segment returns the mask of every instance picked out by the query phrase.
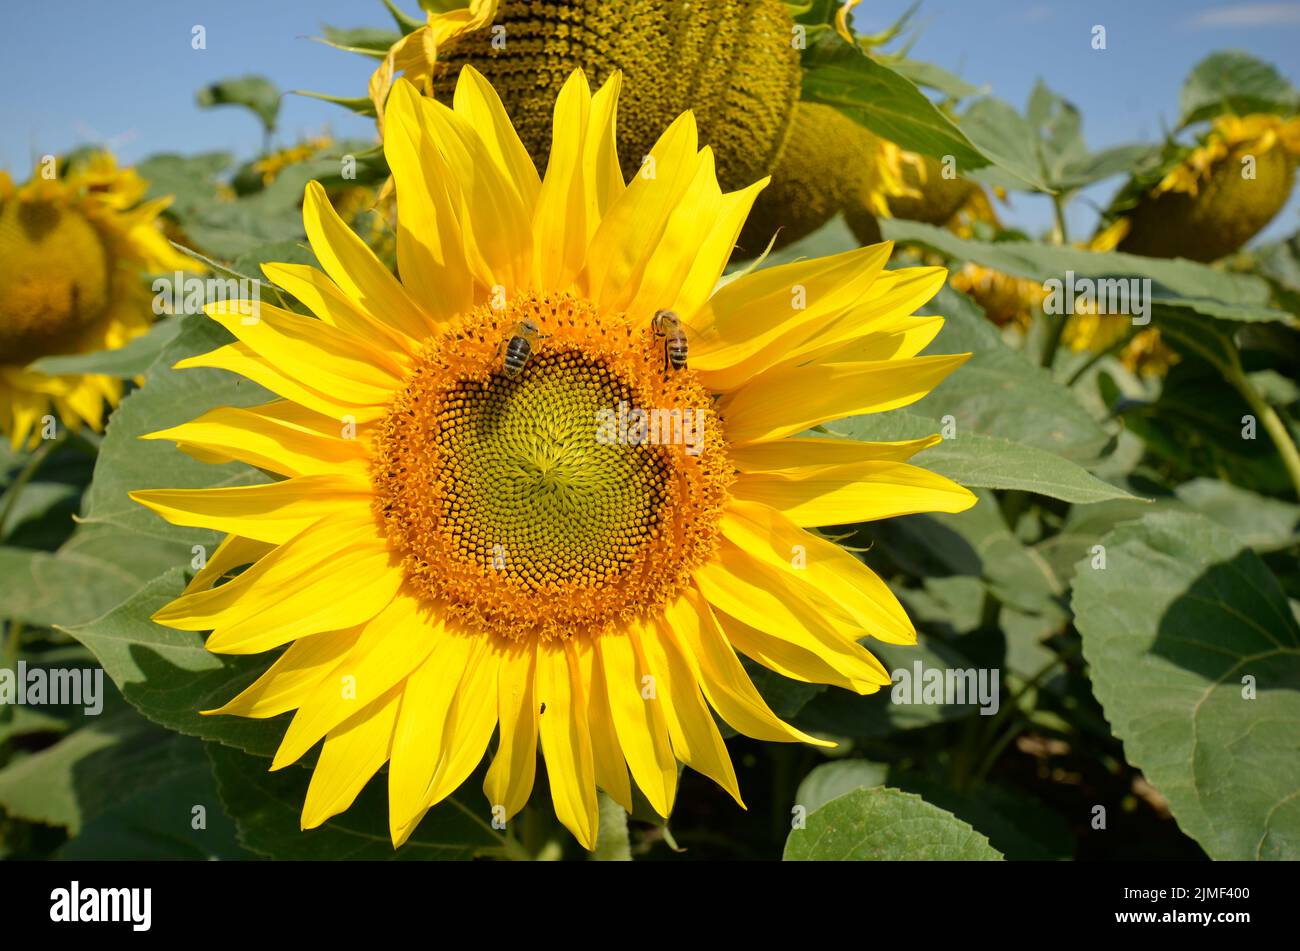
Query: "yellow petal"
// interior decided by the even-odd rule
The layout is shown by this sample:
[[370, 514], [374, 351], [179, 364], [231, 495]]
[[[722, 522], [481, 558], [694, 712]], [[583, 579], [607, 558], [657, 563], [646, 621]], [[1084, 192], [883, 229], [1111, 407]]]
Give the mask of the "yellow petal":
[[479, 636], [477, 645], [461, 671], [460, 681], [444, 734], [441, 759], [427, 797], [429, 803], [433, 806], [457, 789], [481, 761], [497, 724], [497, 694], [499, 666], [503, 659], [488, 637]]
[[598, 227], [588, 249], [585, 268], [576, 280], [580, 292], [602, 309], [614, 311], [627, 309], [639, 290], [645, 269], [673, 211], [682, 197], [696, 180], [702, 162], [710, 161], [697, 152], [697, 130], [693, 115], [686, 111], [665, 131], [652, 149], [646, 164], [612, 205]]
[[350, 806], [369, 780], [387, 760], [401, 691], [395, 687], [332, 731], [326, 741], [312, 775], [303, 808], [301, 826], [305, 830], [315, 828], [331, 817], [344, 811]]
[[360, 629], [350, 628], [316, 635], [296, 641], [251, 685], [220, 708], [204, 711], [205, 715], [234, 715], [255, 718], [269, 718], [299, 707], [324, 677], [335, 668], [344, 654], [355, 644]]
[[802, 261], [752, 272], [723, 286], [710, 300], [697, 320], [697, 334], [692, 343], [692, 367], [714, 392], [728, 392], [767, 367], [785, 358], [790, 351], [828, 326], [867, 294], [888, 261], [893, 246], [888, 242], [812, 261]]
[[574, 649], [577, 654], [583, 683], [589, 684], [589, 703], [588, 716], [597, 785], [629, 813], [633, 810], [631, 790], [626, 762], [617, 739], [603, 677], [595, 669], [596, 659], [588, 639], [574, 641]]
[[789, 438], [763, 443], [754, 443], [732, 448], [729, 452], [729, 457], [739, 471], [748, 473], [790, 471], [813, 467], [875, 461], [905, 462], [918, 452], [939, 443], [942, 437], [937, 434], [919, 439], [893, 442], [860, 441], [843, 438]]
[[812, 364], [756, 377], [742, 388], [727, 395], [719, 406], [729, 441], [736, 444], [782, 438], [834, 419], [904, 407], [922, 398], [971, 356], [967, 354], [918, 357], [913, 359], [837, 364]]
[[386, 112], [384, 150], [396, 186], [398, 266], [404, 283], [435, 320], [444, 320], [472, 306], [474, 277], [464, 251], [464, 240], [459, 218], [463, 207], [461, 194], [421, 119], [417, 91], [403, 79], [394, 86]]
[[859, 686], [890, 683], [889, 674], [878, 661], [853, 640], [842, 633], [838, 625], [826, 616], [824, 606], [813, 602], [783, 581], [782, 577], [725, 539], [720, 546], [717, 560], [697, 569], [696, 580], [700, 591], [714, 608], [756, 629], [821, 657], [857, 690]]
[[221, 407], [208, 412], [191, 422], [141, 437], [145, 439], [168, 439], [183, 447], [192, 446], [222, 461], [237, 460], [285, 476], [329, 475], [365, 479], [368, 473], [368, 455], [359, 441], [325, 436], [316, 431], [282, 421], [262, 407], [247, 409]]
[[804, 742], [823, 747], [834, 747], [835, 743], [810, 736], [784, 722], [773, 712], [754, 686], [705, 601], [695, 591], [688, 591], [667, 610], [665, 629], [675, 640], [710, 704], [727, 723], [739, 732], [756, 739], [780, 742]]
[[539, 733], [556, 816], [587, 850], [594, 849], [597, 833], [597, 803], [593, 756], [587, 720], [587, 706], [576, 658], [571, 648], [551, 642], [538, 643], [535, 695], [541, 709], [538, 719]]
[[182, 593], [186, 595], [209, 589], [230, 571], [254, 562], [273, 550], [274, 545], [230, 535], [226, 537], [191, 580]]
[[428, 793], [443, 752], [443, 738], [465, 664], [476, 644], [473, 638], [449, 631], [441, 622], [435, 621], [427, 625], [425, 635], [432, 645], [429, 654], [407, 678], [393, 745], [389, 776], [390, 828], [395, 846], [400, 844], [415, 827], [429, 806]]
[[540, 190], [540, 178], [531, 158], [518, 136], [495, 89], [472, 65], [466, 64], [460, 72], [453, 100], [454, 109], [478, 134], [485, 147], [485, 151], [503, 178], [514, 186], [526, 210], [531, 214]]
[[352, 232], [334, 210], [323, 188], [318, 182], [311, 181], [306, 188], [303, 207], [304, 227], [313, 251], [324, 269], [344, 293], [363, 309], [414, 340], [422, 340], [436, 328], [436, 322], [415, 303], [397, 280], [359, 237]]
[[534, 783], [536, 758], [538, 706], [534, 699], [535, 649], [531, 646], [504, 648], [498, 671], [498, 714], [500, 739], [497, 750], [485, 778], [484, 792], [493, 811], [500, 807], [506, 820], [513, 818], [528, 800]]
[[418, 349], [417, 342], [361, 309], [357, 303], [346, 296], [327, 275], [310, 265], [279, 263], [264, 263], [262, 269], [267, 278], [301, 302], [323, 322], [368, 341], [391, 355], [412, 354]]
[[632, 644], [629, 633], [612, 633], [595, 638], [595, 674], [604, 676], [606, 696], [609, 702], [617, 738], [633, 777], [651, 805], [659, 815], [667, 817], [672, 808], [677, 782], [677, 763], [672, 751], [663, 713], [659, 705], [644, 695], [651, 683], [642, 679], [648, 675]]
[[664, 629], [661, 622], [653, 625], [648, 624], [634, 633], [646, 660], [647, 669], [654, 680], [657, 697], [664, 713], [674, 753], [683, 763], [715, 781], [744, 808], [733, 766], [724, 742], [701, 694], [700, 688], [690, 666], [673, 638]]
[[584, 74], [579, 70], [574, 70], [562, 87], [555, 103], [550, 155], [535, 208], [533, 224], [535, 281], [538, 288], [566, 288], [579, 271], [586, 256], [589, 240], [596, 226], [591, 220], [597, 211], [590, 205], [583, 160], [584, 149], [592, 106], [591, 93]]
[[213, 630], [206, 645], [214, 652], [246, 654], [264, 651], [300, 637], [366, 622], [386, 608], [401, 582], [401, 572], [391, 565], [385, 542], [371, 520], [337, 516], [323, 520], [266, 556], [231, 581], [219, 587], [176, 599], [153, 615], [157, 622], [182, 630]]
[[904, 463], [884, 462], [864, 462], [802, 469], [786, 473], [749, 473], [741, 475], [731, 487], [734, 498], [757, 502], [775, 509], [801, 527], [849, 524], [924, 512], [961, 512], [975, 504], [976, 496], [955, 482], [922, 468]]
[[345, 508], [368, 512], [371, 490], [366, 483], [339, 475], [317, 475], [261, 485], [207, 489], [143, 490], [128, 493], [132, 499], [148, 507], [172, 524], [210, 529], [276, 545], [282, 544], [322, 518]]
[[393, 692], [400, 699], [403, 681], [429, 656], [440, 633], [429, 621], [427, 614], [412, 598], [399, 597], [361, 628], [354, 643], [330, 672], [323, 677], [300, 706], [288, 728], [273, 761], [272, 769], [279, 769], [296, 761], [324, 735], [379, 698]]
[[365, 339], [322, 322], [263, 303], [258, 304], [253, 315], [241, 314], [241, 302], [218, 302], [207, 305], [205, 312], [258, 354], [278, 367], [287, 375], [320, 392], [329, 393], [349, 403], [363, 405], [386, 404], [408, 374], [411, 365], [406, 358], [392, 356], [370, 345]]
[[790, 585], [818, 592], [862, 630], [881, 640], [893, 643], [911, 644], [917, 639], [915, 629], [902, 606], [889, 588], [871, 569], [838, 545], [803, 530], [775, 510], [763, 505], [734, 499], [721, 524], [723, 535], [750, 556], [782, 574]]
[[319, 414], [335, 420], [351, 419], [361, 422], [369, 422], [379, 418], [387, 411], [383, 401], [360, 404], [350, 403], [334, 394], [328, 394], [309, 386], [287, 373], [270, 360], [256, 353], [246, 343], [236, 342], [213, 351], [183, 359], [174, 365], [175, 369], [210, 368], [226, 370], [244, 377], [283, 397], [310, 409]]

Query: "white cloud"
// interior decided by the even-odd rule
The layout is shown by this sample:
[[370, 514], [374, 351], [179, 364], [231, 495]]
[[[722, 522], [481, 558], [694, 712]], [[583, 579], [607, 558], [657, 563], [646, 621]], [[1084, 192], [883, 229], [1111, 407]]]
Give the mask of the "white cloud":
[[1188, 21], [1190, 26], [1197, 29], [1205, 29], [1219, 27], [1249, 27], [1300, 24], [1300, 2], [1275, 2], [1271, 3], [1247, 3], [1213, 8], [1203, 11]]

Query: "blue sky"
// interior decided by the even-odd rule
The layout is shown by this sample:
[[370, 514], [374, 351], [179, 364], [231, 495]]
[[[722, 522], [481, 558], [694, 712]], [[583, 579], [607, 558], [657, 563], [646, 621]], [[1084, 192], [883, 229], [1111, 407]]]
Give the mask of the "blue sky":
[[[161, 151], [229, 150], [244, 158], [257, 152], [262, 133], [252, 116], [236, 109], [198, 110], [193, 91], [211, 81], [249, 72], [262, 72], [284, 89], [303, 88], [346, 95], [362, 94], [372, 61], [310, 41], [322, 24], [387, 26], [390, 21], [379, 0], [68, 0], [24, 5], [21, 15], [8, 17], [0, 42], [0, 167], [25, 178], [37, 156], [93, 140], [111, 145], [127, 162]], [[1188, 70], [1211, 50], [1241, 48], [1271, 62], [1300, 84], [1300, 2], [1230, 3], [1218, 0], [925, 0], [916, 21], [923, 29], [911, 55], [944, 66], [1021, 108], [1038, 76], [1081, 108], [1092, 148], [1155, 138], [1176, 119], [1178, 92]], [[280, 139], [288, 142], [327, 127], [336, 135], [372, 135], [371, 123], [328, 104], [289, 95], [282, 105]], [[909, 0], [863, 0], [855, 17], [860, 30], [883, 28], [909, 5]], [[1027, 198], [1017, 203], [1008, 220], [1032, 231], [1047, 227], [1050, 216], [1046, 200]], [[1300, 227], [1300, 197], [1294, 199], [1267, 231], [1266, 237], [1280, 237]], [[1071, 230], [1080, 235], [1090, 230], [1093, 213], [1082, 201], [1071, 210]], [[1108, 50], [1092, 51], [1089, 38], [1095, 23], [1107, 28]], [[207, 29], [207, 50], [191, 49], [191, 28], [198, 23]], [[1116, 182], [1088, 195], [1102, 203]]]

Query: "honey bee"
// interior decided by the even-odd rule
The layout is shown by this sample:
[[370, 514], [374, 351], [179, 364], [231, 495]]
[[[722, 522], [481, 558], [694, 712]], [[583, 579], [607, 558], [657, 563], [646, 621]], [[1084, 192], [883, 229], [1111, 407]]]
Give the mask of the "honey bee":
[[536, 324], [530, 320], [523, 320], [516, 324], [509, 338], [502, 343], [498, 350], [504, 349], [503, 368], [507, 378], [516, 379], [525, 367], [532, 354], [535, 342], [542, 337]]
[[653, 334], [664, 338], [665, 370], [670, 364], [674, 370], [680, 371], [686, 368], [688, 355], [688, 343], [678, 315], [671, 310], [661, 309], [656, 312], [652, 319]]

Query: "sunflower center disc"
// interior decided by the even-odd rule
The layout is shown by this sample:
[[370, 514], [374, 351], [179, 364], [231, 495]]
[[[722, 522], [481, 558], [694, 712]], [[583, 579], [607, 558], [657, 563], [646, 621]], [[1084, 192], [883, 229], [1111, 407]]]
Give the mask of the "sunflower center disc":
[[49, 202], [13, 199], [0, 208], [0, 353], [5, 364], [24, 365], [42, 356], [75, 351], [81, 334], [104, 312], [109, 296], [110, 257], [96, 229], [78, 212], [61, 208]]
[[[563, 636], [604, 627], [667, 604], [712, 550], [731, 472], [708, 394], [687, 371], [665, 372], [661, 341], [623, 316], [600, 316], [590, 304], [567, 297], [526, 296], [500, 311], [480, 307], [427, 344], [412, 375], [382, 425], [372, 470], [379, 510], [390, 539], [403, 554], [407, 580], [424, 599], [470, 623], [513, 636]], [[528, 360], [513, 378], [505, 369], [505, 348], [525, 319], [538, 328]], [[662, 425], [642, 435], [635, 410], [656, 410]]]

